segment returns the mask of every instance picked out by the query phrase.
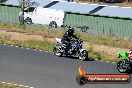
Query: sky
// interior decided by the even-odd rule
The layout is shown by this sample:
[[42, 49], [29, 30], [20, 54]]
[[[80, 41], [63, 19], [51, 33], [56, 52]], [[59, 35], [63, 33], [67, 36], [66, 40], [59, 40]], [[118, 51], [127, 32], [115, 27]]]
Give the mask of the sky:
[[[8, 4], [15, 5], [19, 5], [19, 1], [17, 0], [9, 0], [5, 3]], [[30, 1], [35, 1], [39, 3], [45, 2], [45, 4], [52, 2], [52, 0], [32, 0]]]

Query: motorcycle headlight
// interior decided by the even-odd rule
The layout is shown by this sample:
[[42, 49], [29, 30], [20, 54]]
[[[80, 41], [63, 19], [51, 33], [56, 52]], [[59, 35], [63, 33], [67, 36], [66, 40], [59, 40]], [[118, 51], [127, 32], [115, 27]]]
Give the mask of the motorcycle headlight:
[[120, 56], [119, 51], [118, 53], [117, 51], [116, 55], [119, 59]]

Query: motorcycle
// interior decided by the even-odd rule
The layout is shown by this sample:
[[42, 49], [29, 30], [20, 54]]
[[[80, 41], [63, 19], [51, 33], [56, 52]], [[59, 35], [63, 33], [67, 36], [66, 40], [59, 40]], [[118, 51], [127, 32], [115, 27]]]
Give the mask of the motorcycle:
[[131, 73], [132, 71], [132, 60], [130, 59], [125, 59], [124, 56], [123, 56], [118, 53], [116, 54], [118, 54], [118, 58], [120, 58], [120, 57], [124, 59], [119, 60], [117, 63], [117, 68], [120, 73]]
[[77, 56], [80, 60], [84, 60], [83, 61], [88, 59], [88, 51], [87, 50], [82, 48], [83, 42], [83, 41], [79, 39], [75, 40], [72, 40], [71, 42], [71, 46], [68, 51], [69, 52], [65, 52], [66, 46], [66, 45], [61, 43], [61, 39], [57, 38], [55, 38], [57, 42], [57, 44], [54, 44], [54, 48], [53, 51], [55, 55], [59, 57], [63, 55], [70, 56], [74, 56], [72, 57]]

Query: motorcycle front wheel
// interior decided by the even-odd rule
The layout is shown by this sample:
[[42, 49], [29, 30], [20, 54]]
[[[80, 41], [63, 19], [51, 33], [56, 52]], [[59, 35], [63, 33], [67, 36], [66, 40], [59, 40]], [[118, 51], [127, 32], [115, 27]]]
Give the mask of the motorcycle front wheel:
[[83, 51], [79, 53], [79, 59], [85, 61], [83, 60], [87, 60], [88, 56], [88, 52], [85, 50], [83, 50]]
[[124, 60], [122, 60], [117, 63], [117, 68], [120, 73], [124, 73], [128, 71], [128, 65], [129, 67], [128, 61]]
[[54, 46], [53, 52], [55, 55], [59, 57], [62, 56], [62, 52], [58, 49], [55, 47]]

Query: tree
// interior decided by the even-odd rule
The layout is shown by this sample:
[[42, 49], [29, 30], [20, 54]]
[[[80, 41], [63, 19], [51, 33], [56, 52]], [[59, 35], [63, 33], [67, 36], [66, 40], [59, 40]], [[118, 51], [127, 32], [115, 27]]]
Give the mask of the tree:
[[32, 7], [30, 6], [36, 7], [40, 4], [34, 1], [36, 0], [25, 0], [23, 1], [23, 0], [19, 0], [19, 4], [22, 5], [22, 1], [24, 2], [23, 3], [24, 7]]
[[4, 3], [9, 0], [0, 0], [0, 3]]
[[20, 14], [19, 19], [19, 20], [23, 25], [24, 23], [24, 6], [25, 8], [24, 3], [25, 0], [18, 0], [20, 5], [21, 10], [19, 16]]
[[21, 10], [19, 20], [23, 25], [24, 23], [24, 8], [33, 6], [34, 7], [38, 6], [39, 4], [33, 0], [18, 0], [20, 5]]

